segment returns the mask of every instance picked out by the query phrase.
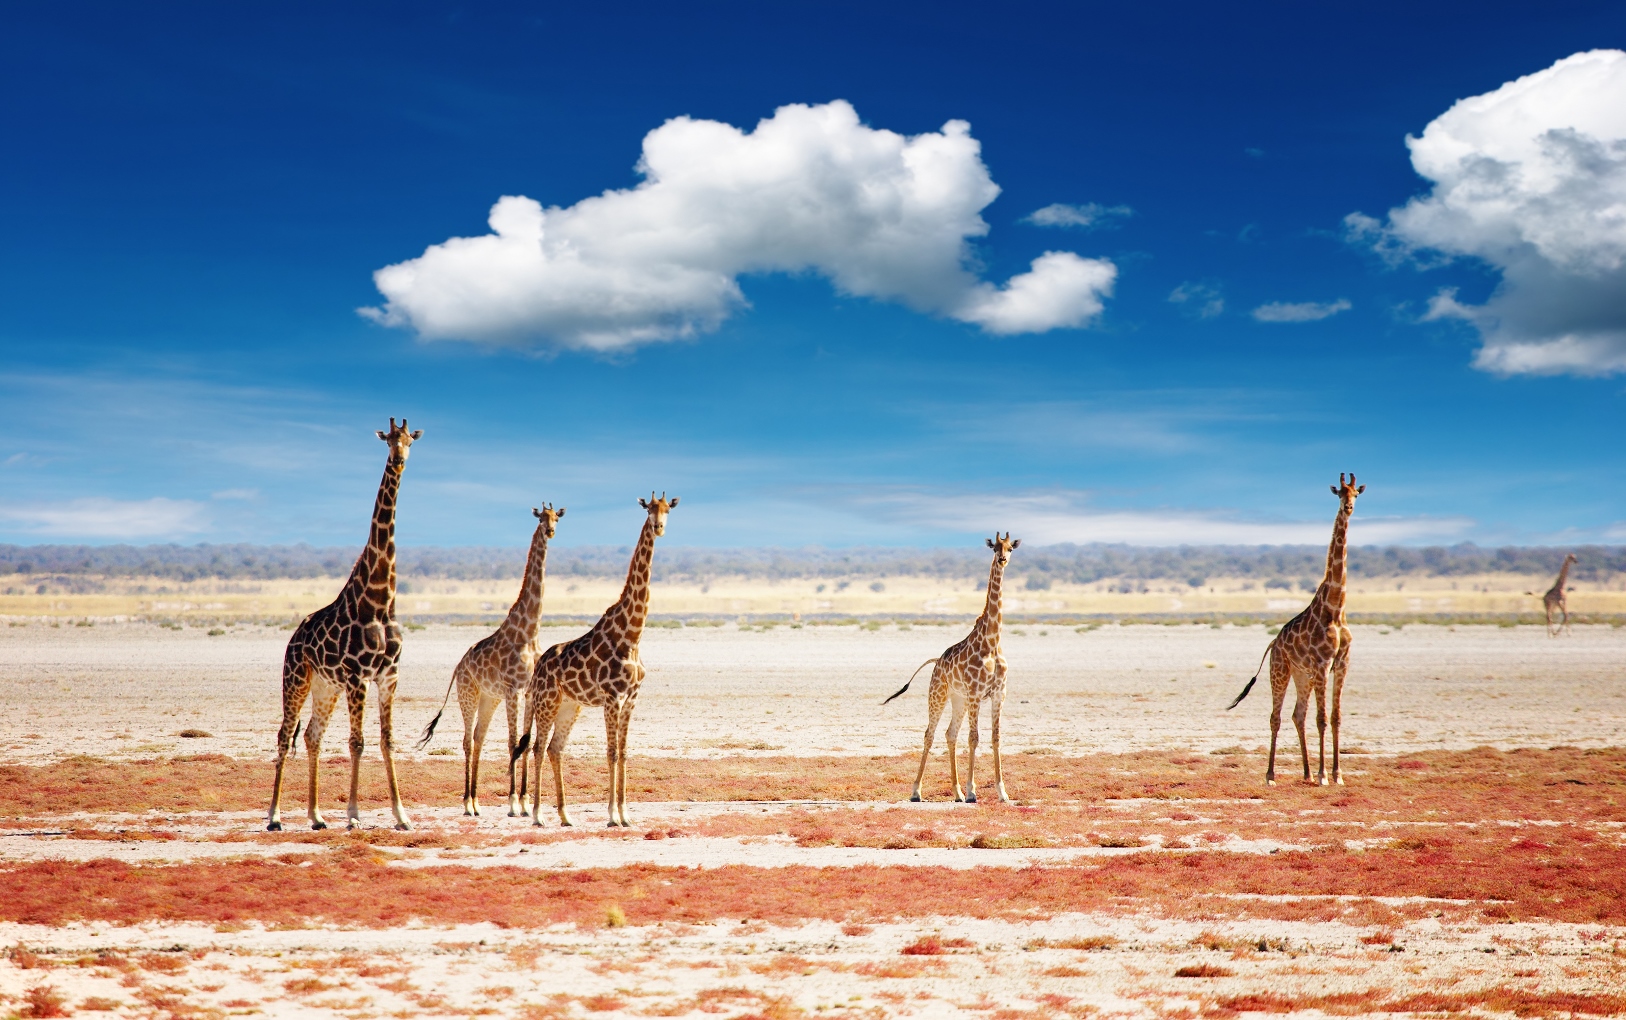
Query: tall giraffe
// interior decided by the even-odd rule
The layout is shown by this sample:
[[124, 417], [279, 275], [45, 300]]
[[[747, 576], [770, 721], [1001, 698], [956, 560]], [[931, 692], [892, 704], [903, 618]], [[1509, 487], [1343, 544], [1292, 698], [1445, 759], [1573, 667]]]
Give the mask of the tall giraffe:
[[[994, 551], [984, 609], [966, 638], [948, 648], [941, 656], [923, 663], [915, 672], [935, 662], [929, 686], [928, 719], [921, 758], [910, 800], [922, 801], [922, 781], [944, 704], [952, 699], [952, 710], [947, 730], [950, 775], [955, 801], [976, 803], [975, 762], [982, 699], [991, 701], [991, 734], [995, 782], [1001, 802], [1011, 803], [1003, 782], [1000, 743], [1001, 710], [1006, 690], [1007, 664], [1000, 651], [1003, 571], [1021, 540], [1012, 540], [1008, 532], [1003, 538], [997, 534], [986, 543]], [[962, 794], [957, 768], [956, 743], [961, 721], [969, 709], [967, 784]], [[905, 693], [914, 678], [913, 674], [908, 683], [885, 701], [883, 705]]]
[[[1546, 619], [1546, 623], [1549, 636], [1554, 636], [1569, 631], [1569, 623], [1567, 609], [1567, 577], [1570, 567], [1577, 562], [1577, 557], [1572, 553], [1567, 553], [1555, 584], [1542, 595]], [[1553, 615], [1556, 608], [1561, 615], [1561, 621], [1556, 630], [1553, 625]], [[1535, 595], [1533, 591], [1526, 595]]]
[[[519, 595], [498, 630], [473, 645], [456, 664], [446, 697], [456, 688], [463, 720], [464, 784], [462, 803], [465, 815], [480, 815], [477, 797], [480, 760], [486, 734], [497, 704], [505, 705], [508, 727], [509, 771], [508, 816], [524, 815], [523, 788], [516, 788], [516, 760], [521, 784], [524, 778], [524, 764], [514, 752], [518, 736], [518, 697], [530, 677], [540, 650], [540, 612], [543, 599], [548, 541], [555, 535], [557, 523], [566, 510], [546, 504], [532, 511], [538, 522], [533, 535]], [[445, 709], [445, 699], [441, 711], [429, 722], [418, 745], [420, 750], [429, 743]]]
[[[1290, 679], [1297, 688], [1293, 720], [1298, 734], [1305, 782], [1310, 780], [1305, 724], [1309, 696], [1313, 689], [1320, 745], [1317, 778], [1318, 785], [1328, 785], [1326, 770], [1326, 694], [1329, 670], [1333, 680], [1331, 719], [1333, 740], [1332, 783], [1343, 784], [1339, 753], [1341, 698], [1349, 661], [1351, 634], [1345, 622], [1347, 578], [1347, 529], [1356, 499], [1366, 486], [1357, 486], [1354, 473], [1340, 474], [1340, 483], [1330, 489], [1341, 500], [1329, 546], [1325, 576], [1308, 606], [1280, 629], [1267, 647], [1273, 701], [1267, 785], [1275, 785], [1275, 760], [1283, 701]], [[1233, 708], [1245, 698], [1258, 678], [1257, 672], [1227, 709]]]
[[349, 710], [351, 770], [347, 814], [350, 828], [359, 822], [357, 799], [360, 760], [365, 743], [361, 733], [367, 682], [378, 685], [382, 755], [397, 829], [410, 829], [400, 798], [393, 759], [392, 711], [401, 647], [401, 630], [395, 619], [396, 576], [394, 532], [397, 494], [411, 444], [423, 435], [421, 430], [409, 431], [405, 417], [397, 427], [392, 416], [389, 432], [376, 432], [388, 445], [389, 453], [374, 508], [369, 539], [339, 595], [331, 604], [311, 614], [296, 628], [285, 650], [282, 689], [282, 721], [278, 732], [276, 768], [268, 822], [269, 831], [281, 830], [280, 801], [286, 758], [298, 736], [300, 713], [307, 695], [312, 696], [312, 715], [305, 733], [309, 762], [309, 817], [313, 829], [326, 829], [318, 798], [319, 751], [325, 726], [342, 692]]
[[[566, 808], [562, 772], [562, 752], [582, 706], [601, 707], [604, 711], [610, 783], [608, 798], [609, 826], [630, 826], [625, 807], [627, 742], [630, 720], [645, 670], [639, 657], [639, 645], [649, 606], [650, 571], [655, 538], [663, 536], [668, 512], [679, 504], [678, 498], [652, 495], [638, 503], [648, 512], [631, 559], [625, 586], [619, 598], [587, 633], [572, 641], [553, 646], [538, 658], [526, 692], [530, 715], [514, 756], [521, 756], [529, 745], [534, 725], [537, 752], [546, 740], [546, 755], [552, 768], [560, 824], [573, 825]], [[541, 754], [534, 753], [535, 779], [532, 791], [532, 822], [540, 826]]]

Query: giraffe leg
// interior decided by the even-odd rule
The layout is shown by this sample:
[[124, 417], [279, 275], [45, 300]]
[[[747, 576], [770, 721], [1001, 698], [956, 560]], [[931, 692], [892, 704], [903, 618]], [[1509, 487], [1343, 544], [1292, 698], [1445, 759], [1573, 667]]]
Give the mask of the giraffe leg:
[[312, 828], [318, 830], [328, 828], [320, 807], [318, 787], [319, 756], [322, 738], [327, 724], [339, 696], [339, 691], [332, 681], [319, 675], [313, 686], [313, 704], [311, 720], [306, 727], [306, 743], [309, 767], [309, 798], [308, 815]]
[[508, 727], [508, 750], [509, 772], [508, 817], [523, 817], [527, 812], [524, 803], [524, 778], [526, 774], [524, 756], [517, 757], [514, 753], [518, 737], [518, 685], [510, 685], [504, 700], [504, 704]]
[[1326, 770], [1326, 740], [1327, 722], [1326, 703], [1328, 675], [1331, 665], [1329, 661], [1325, 666], [1318, 666], [1318, 672], [1313, 688], [1316, 712], [1316, 722], [1318, 730], [1318, 760], [1316, 780], [1318, 785], [1329, 785]]
[[608, 818], [607, 827], [616, 827], [621, 824], [618, 814], [618, 782], [621, 772], [619, 765], [619, 718], [623, 703], [621, 698], [604, 706], [606, 733], [606, 751], [609, 776], [609, 787], [607, 800]]
[[360, 766], [364, 747], [363, 725], [366, 688], [364, 682], [353, 678], [346, 685], [345, 691], [350, 727], [350, 734], [348, 743], [351, 760], [351, 770], [346, 812], [348, 827], [354, 829], [360, 820], [358, 799]]
[[947, 686], [940, 678], [938, 671], [934, 669], [929, 690], [928, 703], [928, 718], [920, 762], [910, 799], [913, 803], [922, 801], [922, 783], [934, 737], [947, 697]]
[[1285, 653], [1273, 648], [1271, 652], [1270, 665], [1270, 676], [1272, 696], [1272, 710], [1270, 718], [1271, 737], [1266, 779], [1268, 786], [1275, 786], [1275, 764], [1282, 710], [1286, 692], [1290, 682], [1289, 669]]
[[1002, 705], [1004, 699], [1003, 692], [991, 700], [991, 739], [994, 774], [998, 796], [1001, 802], [1009, 804], [1013, 802], [1006, 790], [1003, 779], [1001, 755], [1000, 728]]
[[957, 692], [950, 691], [950, 718], [947, 730], [948, 756], [951, 784], [953, 788], [953, 798], [955, 802], [963, 802], [965, 798], [959, 779], [957, 757], [957, 738], [966, 707], [965, 698]]
[[475, 815], [476, 811], [474, 803], [475, 790], [474, 783], [474, 731], [479, 711], [479, 694], [477, 681], [472, 677], [461, 661], [454, 674], [463, 726], [463, 782], [462, 805], [465, 816]]
[[1340, 756], [1341, 697], [1349, 662], [1351, 635], [1347, 628], [1343, 628], [1340, 647], [1333, 663], [1333, 682], [1330, 718], [1331, 722], [1333, 755], [1332, 762], [1332, 782], [1337, 785], [1344, 785]]
[[399, 791], [398, 781], [393, 758], [393, 701], [397, 684], [397, 675], [392, 671], [378, 682], [379, 706], [379, 717], [381, 733], [380, 747], [393, 816], [396, 822], [395, 828], [402, 831], [410, 830], [411, 824], [406, 815]]
[[307, 662], [297, 661], [291, 668], [285, 664], [283, 686], [283, 719], [278, 731], [275, 775], [268, 819], [268, 831], [281, 831], [280, 803], [287, 756], [292, 750], [297, 736], [299, 716], [311, 687], [311, 670]]
[[627, 748], [634, 702], [629, 697], [618, 715], [618, 754], [617, 758], [618, 780], [616, 785], [617, 795], [617, 811], [621, 826], [629, 828], [631, 824], [626, 811], [626, 782]]
[[[555, 782], [556, 806], [561, 825], [569, 826], [574, 824], [567, 814], [562, 776], [562, 752], [570, 731], [577, 719], [581, 707], [579, 703], [569, 701], [560, 703], [553, 725], [553, 734], [548, 746], [548, 755]], [[534, 819], [538, 825], [539, 820]]]
[[968, 758], [967, 762], [965, 803], [977, 803], [975, 775], [976, 752], [979, 739], [981, 698], [969, 698], [967, 713], [968, 728], [967, 741]]
[[1298, 737], [1302, 760], [1303, 780], [1308, 783], [1310, 777], [1306, 733], [1306, 723], [1309, 701], [1309, 689], [1295, 670], [1294, 680], [1295, 692], [1295, 704], [1292, 717]]
[[497, 705], [497, 701], [481, 696], [474, 727], [471, 752], [469, 761], [468, 800], [464, 815], [480, 816], [478, 800], [478, 783], [483, 744]]

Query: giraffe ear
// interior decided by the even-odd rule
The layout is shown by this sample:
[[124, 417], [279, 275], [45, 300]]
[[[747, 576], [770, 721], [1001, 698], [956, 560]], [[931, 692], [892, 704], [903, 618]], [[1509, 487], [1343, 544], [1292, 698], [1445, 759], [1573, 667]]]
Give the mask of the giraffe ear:
[[640, 497], [638, 500], [640, 507], [647, 510], [649, 507], [648, 501]]
[[1340, 495], [1338, 486], [1329, 486], [1331, 492], [1335, 495]]
[[1364, 484], [1359, 486], [1356, 490], [1357, 495], [1363, 493], [1366, 487]]
[[377, 429], [376, 434], [381, 440], [388, 441], [388, 435], [383, 431]]
[[670, 501], [668, 505], [669, 509], [677, 506], [679, 501], [679, 497], [673, 496]]
[[985, 540], [987, 547], [991, 549], [994, 548], [994, 542], [991, 538]]
[[566, 511], [564, 507], [559, 507], [556, 513], [556, 517], [561, 518], [565, 515]]
[[1011, 548], [1013, 550], [1019, 547], [1021, 543], [1021, 539], [1017, 539], [1012, 541]]
[[415, 430], [411, 432], [410, 437], [414, 442], [421, 438], [424, 430]]

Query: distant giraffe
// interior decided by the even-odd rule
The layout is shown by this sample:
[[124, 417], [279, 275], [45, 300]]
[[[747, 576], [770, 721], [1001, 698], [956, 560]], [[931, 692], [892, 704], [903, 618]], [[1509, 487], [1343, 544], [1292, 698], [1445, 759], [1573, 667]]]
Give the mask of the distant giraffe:
[[[1565, 556], [1555, 584], [1542, 595], [1549, 637], [1570, 631], [1567, 609], [1567, 577], [1570, 567], [1577, 562], [1577, 558], [1572, 552]], [[1556, 629], [1553, 624], [1553, 616], [1555, 608], [1559, 611], [1562, 620]], [[1526, 592], [1528, 596], [1535, 592]]]
[[411, 828], [400, 798], [393, 759], [392, 714], [402, 633], [395, 619], [396, 578], [394, 532], [397, 493], [411, 444], [423, 435], [421, 430], [409, 432], [405, 418], [398, 427], [391, 417], [389, 432], [376, 433], [390, 448], [376, 500], [368, 542], [336, 600], [311, 614], [295, 630], [285, 650], [282, 691], [283, 718], [278, 732], [276, 768], [268, 822], [269, 831], [281, 830], [280, 801], [286, 758], [298, 736], [300, 711], [308, 694], [313, 700], [312, 715], [305, 733], [309, 762], [309, 817], [313, 829], [326, 829], [318, 798], [319, 751], [326, 724], [342, 691], [349, 711], [351, 770], [347, 814], [351, 828], [360, 821], [357, 800], [360, 761], [365, 742], [361, 734], [367, 683], [371, 680], [378, 688], [382, 755], [397, 830]]
[[[538, 522], [534, 532], [519, 594], [503, 623], [494, 633], [474, 644], [456, 665], [446, 698], [456, 688], [463, 720], [464, 784], [462, 803], [465, 815], [478, 816], [478, 776], [483, 743], [497, 704], [505, 705], [508, 727], [509, 770], [508, 815], [513, 818], [527, 812], [523, 802], [524, 762], [514, 752], [518, 736], [518, 699], [529, 680], [540, 650], [540, 624], [546, 568], [547, 545], [566, 509], [545, 505], [532, 511]], [[429, 722], [418, 745], [420, 749], [428, 744], [445, 709], [445, 699], [441, 711]], [[521, 786], [516, 789], [516, 762]]]
[[[928, 695], [928, 718], [922, 753], [910, 800], [922, 801], [922, 781], [944, 704], [953, 701], [947, 732], [950, 774], [955, 800], [976, 803], [975, 764], [981, 703], [986, 697], [991, 703], [991, 735], [995, 781], [1000, 801], [1011, 803], [1003, 782], [1000, 743], [1001, 710], [1006, 690], [1007, 664], [1000, 650], [1003, 572], [1020, 541], [1011, 539], [1008, 532], [1002, 539], [997, 534], [986, 542], [994, 551], [984, 609], [967, 637], [947, 649], [942, 655], [917, 667], [916, 674], [926, 665], [934, 664]], [[969, 713], [967, 783], [962, 793], [957, 770], [956, 743], [962, 718]], [[905, 693], [912, 682], [912, 675], [908, 683], [885, 701], [883, 705]]]
[[[553, 646], [539, 657], [526, 692], [529, 711], [526, 733], [515, 750], [515, 758], [523, 754], [530, 743], [533, 725], [537, 752], [545, 746], [555, 782], [556, 807], [561, 825], [573, 825], [566, 808], [562, 772], [562, 752], [582, 706], [604, 708], [610, 786], [608, 798], [609, 826], [630, 826], [625, 807], [626, 761], [630, 720], [645, 670], [639, 658], [639, 645], [649, 606], [650, 571], [655, 539], [663, 535], [668, 512], [678, 504], [678, 498], [653, 497], [638, 502], [648, 513], [631, 559], [625, 586], [619, 599], [587, 633], [572, 641]], [[541, 753], [536, 753], [532, 805], [533, 824], [540, 824]]]
[[[1284, 697], [1290, 679], [1297, 689], [1293, 719], [1300, 742], [1304, 781], [1310, 780], [1305, 725], [1309, 695], [1314, 691], [1320, 747], [1317, 783], [1328, 786], [1326, 770], [1326, 693], [1329, 669], [1333, 679], [1331, 721], [1333, 738], [1332, 783], [1343, 784], [1339, 753], [1342, 690], [1348, 667], [1351, 636], [1344, 619], [1347, 579], [1347, 530], [1355, 501], [1366, 487], [1357, 485], [1353, 472], [1346, 483], [1341, 472], [1339, 485], [1330, 488], [1340, 501], [1328, 553], [1326, 573], [1309, 605], [1283, 627], [1267, 646], [1273, 702], [1267, 785], [1275, 785], [1275, 758]], [[1227, 709], [1234, 708], [1245, 698], [1258, 678], [1257, 672]]]

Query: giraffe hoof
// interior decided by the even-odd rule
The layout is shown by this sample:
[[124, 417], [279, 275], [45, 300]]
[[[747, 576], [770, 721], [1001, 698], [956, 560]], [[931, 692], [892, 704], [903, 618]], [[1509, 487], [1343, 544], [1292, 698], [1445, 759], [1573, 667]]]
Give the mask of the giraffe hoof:
[[398, 821], [394, 828], [398, 831], [411, 831], [412, 826], [408, 821]]
[[318, 831], [328, 829], [328, 824], [322, 820], [316, 820], [311, 823], [311, 828]]
[[267, 831], [282, 831], [282, 822], [275, 820], [268, 822]]
[[977, 796], [973, 793], [969, 793], [964, 799], [965, 803], [973, 804], [977, 803]]
[[1272, 787], [1276, 786], [1276, 781], [1272, 778], [1267, 778], [1267, 786]]
[[913, 794], [909, 797], [910, 802], [919, 803], [924, 801], [918, 792]]

